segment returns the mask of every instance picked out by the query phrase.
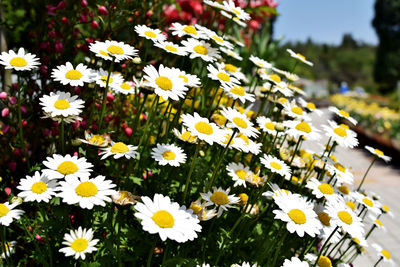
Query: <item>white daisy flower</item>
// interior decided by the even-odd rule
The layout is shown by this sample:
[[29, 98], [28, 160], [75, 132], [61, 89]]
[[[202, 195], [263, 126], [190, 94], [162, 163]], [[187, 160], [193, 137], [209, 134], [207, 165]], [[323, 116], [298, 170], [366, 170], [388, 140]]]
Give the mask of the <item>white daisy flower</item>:
[[162, 34], [161, 30], [157, 29], [153, 29], [144, 25], [136, 25], [134, 28], [135, 32], [139, 34], [138, 35], [154, 42], [156, 41], [161, 42], [166, 40], [166, 36], [163, 34]]
[[140, 154], [135, 150], [137, 150], [137, 146], [129, 145], [128, 143], [128, 145], [122, 142], [115, 142], [111, 141], [111, 145], [112, 146], [101, 149], [104, 150], [98, 154], [103, 156], [101, 158], [102, 160], [112, 155], [114, 159], [118, 159], [125, 156], [126, 159], [133, 159], [137, 158]]
[[56, 154], [52, 154], [54, 156], [45, 158], [48, 161], [43, 161], [43, 164], [49, 169], [43, 169], [42, 172], [49, 180], [56, 179], [74, 177], [76, 178], [81, 177], [88, 178], [92, 170], [93, 165], [87, 161], [84, 157], [79, 158], [76, 156], [72, 156], [72, 157], [68, 154], [64, 156]]
[[9, 242], [5, 242], [4, 244], [5, 252], [1, 253], [1, 254], [0, 258], [5, 259], [10, 257], [15, 251], [15, 245], [18, 243], [15, 241], [11, 241]]
[[395, 266], [396, 265], [391, 256], [390, 252], [384, 249], [379, 245], [375, 243], [371, 244], [371, 245], [376, 251], [378, 256], [382, 258], [383, 260], [383, 262], [389, 263], [393, 266]]
[[348, 126], [343, 124], [339, 125], [335, 122], [330, 120], [328, 120], [329, 126], [327, 125], [322, 125], [322, 127], [325, 131], [325, 135], [332, 138], [332, 140], [336, 142], [339, 146], [352, 148], [358, 145], [357, 134], [353, 131], [348, 128]]
[[261, 68], [266, 68], [264, 69], [272, 68], [272, 64], [271, 64], [264, 60], [259, 58], [252, 55], [251, 55], [249, 59], [257, 66]]
[[17, 188], [22, 191], [17, 195], [23, 198], [26, 202], [35, 201], [40, 202], [42, 201], [48, 203], [51, 198], [56, 195], [55, 189], [58, 185], [56, 180], [50, 180], [42, 173], [41, 175], [37, 170], [33, 176], [29, 176], [27, 175], [25, 179], [21, 179]]
[[194, 112], [194, 115], [186, 114], [181, 115], [183, 125], [185, 125], [192, 136], [195, 136], [211, 145], [215, 142], [222, 140], [224, 132], [214, 123], [212, 123], [206, 118], [201, 117], [198, 113]]
[[239, 54], [232, 50], [228, 49], [224, 47], [219, 47], [220, 50], [224, 53], [238, 60], [243, 60], [243, 59]]
[[213, 48], [207, 43], [201, 40], [197, 40], [193, 38], [189, 38], [188, 40], [183, 40], [181, 44], [185, 47], [186, 51], [190, 53], [190, 58], [192, 59], [198, 57], [207, 62], [212, 62], [217, 60], [220, 56], [219, 52], [217, 49]]
[[247, 92], [246, 91], [243, 86], [237, 85], [227, 85], [226, 83], [222, 83], [221, 86], [225, 93], [227, 93], [229, 97], [233, 98], [234, 100], [238, 100], [242, 102], [243, 104], [247, 101], [252, 102], [256, 101], [254, 95]]
[[129, 45], [122, 42], [119, 42], [111, 40], [106, 40], [105, 42], [101, 42], [97, 41], [95, 43], [91, 43], [89, 47], [90, 51], [95, 53], [96, 56], [108, 60], [113, 60], [113, 57], [115, 62], [119, 62], [123, 60], [132, 59], [132, 57], [137, 56], [137, 51], [138, 52], [135, 48]]
[[307, 114], [301, 107], [297, 105], [295, 101], [289, 102], [290, 101], [283, 103], [283, 113], [287, 115], [292, 118], [300, 120], [310, 121], [311, 119]]
[[173, 68], [173, 69], [178, 71], [180, 72], [179, 77], [179, 78], [183, 79], [184, 83], [185, 86], [190, 87], [199, 87], [201, 86], [201, 82], [199, 78], [196, 75], [188, 74], [186, 72], [179, 69]]
[[49, 117], [56, 120], [61, 118], [61, 120], [66, 119], [70, 117], [79, 118], [78, 115], [82, 112], [82, 108], [84, 108], [84, 101], [78, 98], [78, 96], [73, 96], [68, 92], [64, 92], [58, 91], [55, 93], [50, 91], [50, 95], [45, 95], [39, 99], [43, 110], [45, 114], [45, 117]]
[[[315, 205], [315, 211], [323, 227], [320, 232], [319, 236], [323, 241], [324, 242], [328, 240], [328, 238], [330, 238], [328, 242], [330, 243], [328, 244], [335, 244], [339, 242], [342, 237], [342, 236], [335, 228], [330, 222], [331, 219], [329, 215], [325, 212], [325, 208], [323, 205], [319, 204], [320, 205]], [[332, 232], [335, 231], [334, 233]]]
[[257, 187], [260, 186], [264, 185], [266, 180], [267, 176], [262, 176], [262, 177], [258, 174], [260, 174], [260, 170], [258, 173], [253, 173], [255, 172], [250, 171], [246, 177], [246, 182], [250, 183], [252, 185]]
[[[329, 267], [333, 266], [331, 261], [329, 257], [320, 255], [319, 259], [316, 255], [309, 253], [305, 255], [304, 258], [311, 263], [311, 266], [327, 267]], [[316, 262], [318, 258], [318, 262], [316, 264]]]
[[313, 113], [318, 114], [316, 115], [321, 116], [323, 113], [324, 112], [316, 108], [315, 104], [312, 102], [308, 102], [303, 99], [304, 98], [300, 98], [302, 97], [298, 98], [300, 105], [304, 108], [308, 110]]
[[229, 49], [233, 49], [233, 44], [226, 40], [224, 40], [224, 38], [220, 36], [215, 32], [204, 27], [201, 27], [207, 36], [218, 44], [218, 45], [223, 46]]
[[306, 187], [312, 190], [312, 194], [318, 199], [325, 197], [328, 201], [337, 201], [338, 197], [335, 193], [334, 189], [330, 184], [326, 183], [322, 183], [315, 178], [313, 177], [307, 182]]
[[311, 66], [315, 65], [311, 62], [305, 59], [307, 58], [299, 53], [296, 53], [292, 50], [291, 49], [287, 49], [287, 51], [290, 55], [292, 57], [297, 59], [310, 66]]
[[72, 256], [76, 259], [80, 259], [85, 260], [86, 256], [85, 253], [91, 253], [97, 250], [96, 245], [99, 241], [98, 239], [93, 239], [94, 231], [90, 228], [88, 229], [79, 227], [78, 230], [70, 230], [70, 233], [64, 233], [64, 240], [62, 244], [67, 246], [62, 248], [58, 251], [64, 253], [66, 257]]
[[330, 216], [332, 225], [341, 227], [344, 232], [346, 232], [352, 236], [362, 236], [364, 233], [364, 226], [360, 218], [342, 201], [334, 201], [330, 202], [327, 202], [326, 213]]
[[260, 152], [261, 154], [261, 149], [262, 143], [257, 143], [250, 139], [246, 136], [240, 133], [239, 134], [238, 136], [234, 138], [234, 144], [241, 150], [246, 153], [250, 153], [256, 155], [258, 155]]
[[208, 77], [214, 80], [218, 81], [222, 84], [227, 84], [225, 85], [231, 86], [240, 84], [240, 81], [234, 77], [232, 77], [229, 73], [224, 70], [220, 68], [216, 68], [212, 65], [208, 65], [207, 68], [208, 72], [209, 70]]
[[107, 85], [107, 78], [109, 87], [112, 87], [120, 85], [124, 82], [122, 75], [118, 73], [111, 73], [109, 79], [108, 76], [108, 72], [103, 70], [104, 69], [101, 69], [95, 73], [95, 75], [94, 79], [96, 83], [97, 84], [101, 87], [105, 88]]
[[220, 9], [225, 9], [224, 5], [223, 5], [216, 1], [207, 0], [203, 0], [203, 4], [204, 3], [215, 8]]
[[280, 210], [272, 210], [275, 215], [274, 219], [279, 219], [287, 223], [286, 227], [289, 232], [292, 233], [296, 232], [300, 237], [303, 237], [305, 232], [312, 237], [313, 237], [320, 233], [320, 229], [322, 228], [322, 225], [318, 219], [317, 214], [314, 212], [312, 203], [305, 200], [305, 198], [298, 195], [290, 195], [285, 196], [282, 194], [278, 203]]
[[235, 196], [236, 195], [229, 195], [230, 189], [230, 188], [224, 190], [221, 188], [212, 187], [212, 193], [211, 191], [206, 193], [200, 193], [201, 196], [206, 202], [205, 206], [210, 206], [215, 205], [218, 209], [217, 217], [221, 216], [224, 209], [225, 211], [229, 208], [233, 208], [232, 204], [238, 204], [240, 200], [240, 198]]
[[338, 184], [340, 185], [345, 184], [353, 184], [354, 178], [354, 176], [349, 169], [344, 167], [344, 166], [339, 163], [330, 164], [326, 163], [327, 169], [332, 175], [335, 174], [335, 180], [336, 178]]
[[305, 97], [308, 94], [305, 91], [300, 88], [295, 86], [291, 84], [288, 84], [288, 88], [293, 91], [293, 92], [301, 95]]
[[385, 214], [389, 214], [388, 215], [392, 217], [390, 218], [395, 218], [395, 216], [390, 210], [389, 206], [384, 204], [383, 204], [381, 208], [383, 213]]
[[285, 132], [289, 135], [297, 139], [301, 136], [308, 140], [315, 141], [319, 140], [322, 137], [319, 133], [320, 131], [314, 127], [313, 128], [312, 124], [304, 121], [298, 121], [294, 120], [292, 121], [284, 121], [283, 124], [287, 129]]
[[106, 206], [105, 201], [111, 202], [110, 196], [117, 192], [111, 188], [113, 188], [117, 186], [110, 180], [105, 180], [105, 176], [100, 175], [96, 177], [91, 179], [87, 177], [66, 177], [64, 181], [60, 181], [60, 186], [56, 189], [59, 190], [58, 197], [62, 198], [62, 201], [70, 205], [77, 204], [84, 209], [92, 209], [95, 205]]
[[391, 159], [391, 157], [384, 155], [384, 152], [378, 149], [372, 148], [374, 147], [366, 146], [365, 145], [365, 149], [366, 149], [375, 156], [382, 159], [386, 162], [389, 162]]
[[179, 77], [180, 75], [180, 70], [176, 69], [172, 69], [167, 67], [165, 67], [161, 64], [158, 70], [153, 66], [151, 65], [144, 67], [143, 72], [145, 73], [144, 77], [148, 82], [148, 86], [149, 86], [155, 89], [155, 93], [160, 96], [165, 100], [169, 99], [178, 100], [185, 97], [186, 92], [188, 89], [185, 85], [183, 79]]
[[92, 78], [94, 75], [91, 69], [81, 63], [74, 68], [72, 64], [68, 62], [64, 65], [57, 66], [57, 68], [52, 70], [52, 72], [51, 76], [54, 80], [55, 81], [59, 81], [61, 84], [66, 85], [68, 84], [72, 86], [82, 86], [85, 84], [83, 83], [88, 83], [92, 82]]
[[295, 257], [291, 257], [291, 259], [285, 259], [282, 266], [280, 267], [309, 267], [309, 264], [305, 261], [301, 261], [299, 258]]
[[376, 215], [370, 214], [368, 216], [369, 221], [372, 222], [375, 227], [382, 230], [386, 233], [387, 232], [386, 228]]
[[3, 202], [5, 203], [0, 203], [0, 224], [5, 226], [9, 226], [14, 219], [18, 220], [20, 217], [24, 212], [23, 210], [15, 209], [14, 208], [20, 203], [16, 202], [15, 202], [11, 204], [8, 202]]
[[240, 131], [239, 132], [246, 136], [251, 137], [257, 137], [260, 132], [254, 127], [253, 128], [253, 123], [247, 118], [246, 114], [243, 114], [238, 111], [237, 110], [230, 107], [226, 108], [224, 106], [221, 112], [221, 113], [229, 122], [226, 127], [232, 128], [236, 128]]
[[246, 178], [250, 171], [250, 167], [246, 167], [241, 163], [236, 164], [238, 163], [230, 162], [227, 167], [226, 165], [226, 169], [228, 172], [228, 174], [232, 179], [235, 182], [233, 187], [240, 186], [240, 185], [246, 187]]
[[38, 65], [40, 65], [39, 60], [36, 56], [30, 53], [25, 53], [25, 52], [24, 48], [19, 48], [18, 52], [16, 54], [13, 50], [9, 50], [9, 52], [2, 52], [0, 56], [0, 64], [5, 66], [5, 69], [13, 69], [17, 71], [20, 71], [31, 70], [35, 68], [38, 68]]
[[377, 201], [373, 200], [373, 199], [358, 192], [352, 192], [351, 195], [355, 200], [369, 211], [373, 213], [376, 216], [380, 215], [382, 213], [381, 208], [381, 204]]
[[191, 132], [186, 130], [183, 126], [181, 131], [177, 130], [179, 129], [174, 128], [173, 131], [174, 135], [179, 139], [185, 142], [189, 142], [189, 143], [193, 144], [197, 143], [197, 137], [192, 135], [191, 136]]
[[291, 171], [288, 165], [287, 165], [281, 160], [271, 155], [264, 154], [264, 156], [260, 158], [261, 163], [272, 172], [275, 173], [277, 173], [282, 176], [285, 177], [286, 180], [289, 180], [291, 176]]
[[154, 44], [155, 46], [160, 48], [169, 53], [181, 56], [186, 56], [187, 54], [187, 53], [183, 47], [180, 47], [180, 46], [168, 41], [164, 41], [160, 42], [155, 42]]
[[182, 243], [197, 238], [197, 232], [201, 232], [202, 227], [200, 225], [197, 216], [193, 215], [192, 210], [180, 205], [176, 202], [172, 202], [168, 196], [164, 196], [160, 194], [155, 194], [153, 200], [146, 196], [141, 197], [142, 203], [138, 202], [135, 206], [136, 212], [135, 217], [140, 218], [143, 229], [151, 234], [159, 234], [161, 240], [165, 241], [167, 238]]
[[359, 246], [364, 247], [368, 247], [368, 243], [366, 239], [364, 237], [360, 236], [361, 237], [352, 237], [352, 239], [351, 240], [356, 244]]
[[168, 164], [169, 165], [177, 167], [186, 162], [186, 155], [183, 150], [179, 147], [178, 147], [173, 144], [157, 144], [157, 147], [153, 148], [151, 154], [153, 159], [159, 163], [157, 164], [164, 166]]
[[[229, 128], [224, 127], [222, 130], [224, 134], [223, 133], [223, 138], [217, 142], [217, 143], [223, 147], [226, 147], [228, 143], [229, 143], [228, 149], [235, 149], [241, 151], [242, 151], [241, 147], [243, 146], [242, 143], [243, 143], [242, 139], [235, 138], [235, 136], [232, 140], [233, 130]], [[237, 135], [238, 134], [234, 135], [237, 136]], [[240, 140], [239, 141], [239, 142], [236, 141]], [[229, 142], [230, 141], [230, 144]]]
[[257, 123], [262, 131], [274, 136], [275, 136], [277, 132], [275, 128], [276, 124], [276, 122], [271, 120], [272, 119], [267, 118], [264, 116], [260, 116], [256, 118]]
[[240, 26], [244, 28], [247, 27], [247, 24], [238, 17], [227, 12], [223, 10], [219, 13], [224, 16], [230, 19]]
[[255, 264], [251, 265], [251, 264], [247, 262], [243, 262], [242, 264], [233, 264], [229, 267], [257, 267], [257, 264]]
[[353, 118], [351, 117], [349, 113], [343, 110], [340, 110], [336, 107], [332, 106], [328, 108], [328, 110], [334, 113], [338, 116], [342, 118], [346, 119], [352, 123], [352, 124], [356, 125], [357, 123], [357, 121]]
[[234, 4], [233, 0], [227, 0], [229, 1], [224, 1], [223, 4], [225, 8], [224, 9], [228, 12], [232, 13], [233, 14], [237, 17], [242, 20], [249, 20], [251, 19], [250, 15], [241, 8], [239, 6], [235, 6], [235, 2]]
[[98, 134], [93, 134], [87, 131], [85, 131], [84, 134], [85, 135], [84, 139], [78, 139], [82, 142], [91, 145], [101, 147], [107, 147], [108, 145], [111, 141], [110, 136], [107, 134], [100, 135]]
[[136, 93], [135, 87], [135, 83], [134, 82], [130, 82], [128, 81], [129, 82], [124, 82], [120, 84], [113, 84], [110, 86], [113, 91], [117, 93], [121, 93], [125, 95], [134, 94]]
[[193, 38], [198, 39], [204, 39], [204, 38], [208, 39], [208, 38], [204, 32], [196, 29], [197, 24], [193, 26], [194, 25], [183, 25], [177, 22], [173, 23], [172, 22], [172, 26], [169, 28], [171, 31], [172, 35], [175, 35], [179, 37], [182, 37], [187, 35]]
[[241, 70], [241, 68], [234, 66], [236, 65], [224, 63], [219, 63], [217, 62], [216, 64], [218, 68], [218, 69], [222, 69], [224, 70], [238, 79], [243, 81], [247, 83], [249, 81]]

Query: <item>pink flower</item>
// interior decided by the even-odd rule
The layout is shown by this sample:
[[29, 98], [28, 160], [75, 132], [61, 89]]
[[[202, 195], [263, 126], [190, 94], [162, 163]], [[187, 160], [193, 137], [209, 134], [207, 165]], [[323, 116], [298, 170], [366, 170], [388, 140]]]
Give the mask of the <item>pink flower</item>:
[[10, 112], [9, 108], [4, 108], [1, 112], [2, 117], [7, 117], [10, 113]]
[[91, 23], [91, 28], [96, 29], [99, 27], [98, 22], [95, 20], [94, 19]]
[[9, 101], [11, 105], [15, 105], [17, 102], [17, 98], [13, 96], [12, 95], [9, 99]]
[[59, 41], [57, 41], [55, 45], [55, 50], [60, 53], [63, 51], [63, 44]]
[[8, 97], [8, 93], [6, 92], [0, 92], [0, 99], [6, 99]]
[[8, 196], [9, 195], [11, 194], [11, 188], [9, 187], [5, 187], [4, 190]]
[[81, 0], [81, 6], [83, 7], [87, 7], [88, 5], [88, 1], [86, 0]]
[[102, 15], [108, 15], [108, 11], [106, 7], [104, 6], [99, 6], [98, 8], [98, 12]]
[[133, 131], [130, 127], [126, 127], [124, 130], [126, 135], [129, 136], [131, 136]]

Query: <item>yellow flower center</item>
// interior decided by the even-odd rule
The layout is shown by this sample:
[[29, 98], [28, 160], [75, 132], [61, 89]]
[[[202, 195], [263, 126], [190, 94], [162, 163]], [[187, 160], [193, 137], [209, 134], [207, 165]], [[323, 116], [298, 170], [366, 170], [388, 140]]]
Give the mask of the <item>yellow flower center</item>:
[[44, 182], [41, 181], [34, 183], [31, 188], [31, 190], [32, 192], [37, 194], [41, 194], [47, 190], [47, 184]]
[[188, 142], [194, 141], [196, 137], [191, 135], [191, 132], [189, 131], [187, 131], [183, 133], [180, 137], [185, 141], [190, 141]]
[[214, 204], [219, 205], [224, 205], [230, 202], [227, 195], [223, 192], [214, 192], [210, 197], [210, 199]]
[[207, 55], [208, 53], [208, 52], [207, 48], [203, 45], [197, 45], [192, 49], [197, 53], [203, 55]]
[[89, 139], [89, 143], [93, 144], [98, 145], [102, 144], [105, 140], [105, 138], [101, 135], [94, 135]]
[[248, 126], [246, 121], [241, 118], [237, 117], [235, 117], [234, 119], [233, 117], [233, 122], [239, 127], [244, 129], [248, 128], [246, 127]]
[[159, 210], [153, 214], [152, 218], [156, 225], [157, 225], [162, 228], [172, 228], [174, 225], [174, 218], [171, 214], [171, 213], [165, 210]]
[[265, 125], [265, 129], [266, 128], [270, 130], [275, 130], [275, 124], [272, 122], [269, 122], [265, 123], [264, 127]]
[[381, 252], [381, 253], [385, 258], [389, 260], [391, 258], [391, 254], [386, 250], [384, 248]]
[[234, 73], [237, 71], [237, 67], [231, 64], [225, 64], [224, 69], [229, 72]]
[[278, 99], [278, 102], [282, 104], [286, 103], [287, 101], [288, 103], [288, 99], [283, 97], [282, 97]]
[[316, 108], [315, 104], [311, 102], [308, 102], [306, 105], [306, 107], [310, 109], [311, 110], [315, 110]]
[[298, 123], [295, 128], [296, 130], [301, 131], [306, 133], [310, 133], [312, 130], [310, 126], [307, 122], [301, 121], [303, 122]]
[[350, 201], [347, 201], [345, 204], [350, 208], [353, 210], [355, 210], [356, 207], [354, 202]]
[[244, 180], [246, 178], [247, 174], [247, 172], [245, 170], [241, 169], [237, 170], [236, 169], [235, 173], [240, 179]]
[[332, 195], [334, 192], [334, 190], [329, 184], [325, 183], [324, 183], [320, 185], [319, 184], [318, 188], [323, 194]]
[[277, 83], [280, 83], [281, 82], [281, 78], [277, 75], [275, 74], [273, 74], [269, 76], [270, 79]]
[[90, 197], [94, 196], [98, 193], [98, 189], [96, 185], [94, 183], [87, 181], [79, 184], [75, 189], [75, 191], [78, 196], [85, 197]]
[[145, 31], [144, 34], [145, 35], [151, 38], [155, 38], [157, 36], [154, 32], [150, 31]]
[[249, 138], [246, 136], [242, 134], [241, 134], [237, 137], [243, 140], [248, 146], [249, 143]]
[[336, 134], [341, 137], [347, 137], [347, 133], [346, 130], [340, 127], [338, 127], [333, 130], [335, 134]]
[[71, 247], [75, 252], [81, 252], [87, 249], [89, 243], [86, 239], [82, 238], [77, 238], [72, 242]]
[[318, 261], [318, 263], [317, 263], [319, 267], [331, 267], [332, 265], [331, 261], [328, 257], [324, 256], [321, 256]]
[[[109, 76], [105, 75], [101, 77], [100, 80], [105, 83], [107, 83], [107, 77]], [[109, 84], [113, 82], [113, 79], [110, 75], [109, 80]]]
[[352, 238], [355, 243], [360, 244], [361, 242], [358, 238], [354, 237]]
[[[231, 139], [231, 135], [230, 134], [226, 134], [224, 137], [225, 139], [221, 142], [226, 145], [226, 143], [227, 145], [230, 139]], [[233, 145], [234, 143], [233, 138], [230, 143], [230, 145]]]
[[60, 99], [60, 100], [55, 101], [54, 106], [55, 108], [60, 110], [64, 110], [70, 107], [70, 102], [69, 104], [68, 100], [64, 99]]
[[156, 78], [155, 83], [163, 90], [164, 90], [168, 91], [172, 89], [173, 85], [172, 81], [167, 77], [163, 76], [159, 76], [161, 77]]
[[169, 150], [164, 152], [163, 153], [162, 155], [164, 159], [169, 160], [174, 160], [176, 158], [176, 154], [172, 151]]
[[261, 177], [254, 173], [253, 172], [251, 179], [252, 183], [256, 183], [256, 184], [260, 182], [261, 181]]
[[338, 187], [339, 191], [346, 195], [350, 194], [348, 193], [350, 192], [348, 187], [343, 185]]
[[380, 156], [384, 156], [384, 152], [378, 149], [376, 149], [374, 150], [376, 154]]
[[221, 80], [225, 82], [229, 82], [230, 80], [230, 76], [227, 74], [223, 72], [219, 72], [217, 75], [217, 77]]
[[189, 80], [186, 76], [180, 75], [179, 74], [179, 78], [182, 78], [186, 84], [187, 82], [188, 84]]
[[112, 54], [115, 54], [120, 55], [124, 53], [123, 49], [121, 47], [114, 45], [110, 45], [107, 49], [108, 52]]
[[282, 167], [279, 163], [272, 161], [270, 164], [271, 167], [278, 170], [282, 169]]
[[298, 209], [291, 209], [288, 213], [289, 218], [297, 224], [305, 224], [307, 220], [304, 212]]
[[216, 35], [212, 36], [212, 37], [215, 41], [219, 43], [223, 43], [224, 41], [224, 40]]
[[245, 96], [245, 91], [243, 87], [241, 86], [235, 86], [229, 91], [232, 93], [236, 95], [243, 96]]
[[111, 147], [110, 151], [113, 153], [125, 153], [129, 151], [129, 147], [123, 143], [122, 142], [118, 142], [116, 143]]
[[335, 163], [334, 166], [336, 169], [342, 172], [345, 172], [346, 171], [345, 167], [338, 163]]
[[373, 203], [370, 199], [366, 198], [363, 198], [362, 200], [364, 204], [365, 204], [370, 207], [373, 207]]
[[300, 107], [296, 106], [292, 108], [291, 107], [291, 111], [296, 114], [298, 115], [302, 115], [303, 113], [302, 109]]
[[65, 175], [73, 174], [74, 173], [78, 171], [78, 167], [74, 162], [68, 161], [64, 161], [64, 162], [60, 164], [57, 168], [57, 171], [62, 174]]
[[185, 26], [182, 30], [187, 33], [190, 34], [197, 35], [197, 31], [195, 27], [191, 25], [186, 25], [188, 26]]
[[120, 88], [126, 90], [130, 90], [131, 88], [131, 86], [127, 83], [122, 83], [120, 86]]
[[194, 202], [190, 205], [190, 209], [192, 209], [194, 214], [197, 214], [201, 212], [202, 211], [202, 207], [198, 205]]
[[329, 215], [327, 213], [323, 212], [319, 213], [318, 212], [318, 217], [322, 224], [326, 226], [330, 226], [331, 225], [330, 223], [330, 219], [331, 219]]
[[306, 57], [299, 53], [296, 54], [296, 55], [303, 60], [306, 60]]
[[109, 57], [109, 54], [106, 52], [102, 50], [100, 50], [99, 53], [104, 56]]
[[166, 45], [164, 48], [169, 51], [173, 52], [177, 52], [178, 51], [176, 47], [170, 45]]
[[242, 203], [246, 203], [248, 200], [249, 196], [245, 193], [241, 193], [240, 195], [239, 193], [240, 200]]
[[346, 211], [339, 211], [337, 214], [337, 215], [341, 221], [349, 225], [351, 225], [353, 221], [353, 219], [351, 215]]
[[376, 219], [375, 222], [378, 226], [382, 227], [383, 226], [382, 222], [378, 219]]
[[9, 63], [10, 65], [16, 67], [23, 67], [27, 65], [28, 64], [26, 60], [24, 58], [20, 57], [15, 57], [13, 58], [9, 61]]
[[387, 213], [388, 211], [389, 213], [389, 207], [387, 205], [383, 205], [382, 208], [383, 211]]
[[339, 110], [339, 114], [346, 118], [350, 117], [349, 116], [349, 113], [343, 110]]
[[195, 129], [199, 132], [203, 134], [210, 135], [213, 133], [213, 129], [211, 125], [208, 123], [200, 121], [195, 124]]
[[6, 216], [10, 210], [5, 204], [0, 203], [0, 218]]
[[232, 10], [236, 15], [240, 15], [242, 13], [240, 11], [234, 8]]
[[344, 129], [349, 130], [350, 129], [348, 125], [344, 124], [340, 124], [339, 126]]
[[336, 156], [332, 155], [328, 156], [335, 162], [337, 162], [337, 160]]
[[77, 70], [73, 69], [74, 70], [69, 70], [67, 73], [66, 71], [65, 78], [72, 80], [78, 80], [83, 76], [81, 72]]

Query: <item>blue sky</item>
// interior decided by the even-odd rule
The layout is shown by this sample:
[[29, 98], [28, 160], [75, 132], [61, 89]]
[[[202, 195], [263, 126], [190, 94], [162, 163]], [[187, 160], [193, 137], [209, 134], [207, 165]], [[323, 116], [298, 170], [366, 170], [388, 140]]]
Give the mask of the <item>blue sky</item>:
[[371, 23], [374, 16], [374, 0], [279, 0], [278, 12], [282, 14], [277, 19], [275, 26], [275, 39], [284, 36], [286, 41], [303, 41], [310, 37], [315, 41], [322, 43], [335, 44], [339, 44], [344, 33], [351, 33], [356, 40], [360, 40], [372, 44], [377, 44], [378, 40]]

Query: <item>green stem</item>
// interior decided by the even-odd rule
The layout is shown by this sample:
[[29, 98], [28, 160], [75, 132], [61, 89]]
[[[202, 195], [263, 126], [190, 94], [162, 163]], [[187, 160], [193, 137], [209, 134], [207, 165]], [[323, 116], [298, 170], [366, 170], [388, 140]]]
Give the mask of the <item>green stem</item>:
[[287, 231], [285, 231], [285, 233], [281, 239], [275, 252], [274, 258], [273, 260], [273, 264], [270, 266], [276, 266], [276, 262], [278, 258], [279, 253], [283, 243], [286, 237], [289, 232]]
[[98, 130], [99, 129], [100, 131], [103, 123], [103, 119], [105, 114], [107, 98], [107, 94], [109, 86], [109, 82], [111, 74], [111, 73], [113, 70], [115, 59], [114, 57], [113, 60], [109, 68], [106, 82], [106, 86], [103, 92], [102, 107], [100, 119], [99, 124]]
[[314, 267], [316, 266], [320, 258], [322, 253], [329, 241], [332, 237], [339, 227], [337, 225], [336, 227], [332, 232], [328, 238], [324, 243], [321, 249], [315, 262], [313, 266]]
[[383, 259], [382, 255], [381, 258], [377, 261], [373, 267], [376, 267]]
[[301, 142], [302, 142], [303, 139], [301, 138], [304, 136], [300, 135], [298, 142], [296, 144], [294, 152], [289, 164], [290, 167], [295, 157], [297, 151], [299, 147]]
[[196, 146], [195, 153], [193, 157], [191, 166], [190, 167], [188, 175], [186, 179], [185, 188], [183, 196], [183, 201], [184, 203], [188, 192], [190, 181], [195, 165], [195, 162], [197, 158], [200, 147], [200, 142], [199, 140]]
[[29, 158], [26, 151], [25, 147], [25, 143], [23, 133], [23, 128], [21, 110], [21, 91], [24, 89], [20, 80], [20, 76], [18, 74], [18, 91], [17, 110], [18, 115], [19, 133], [19, 137], [21, 144], [22, 150], [23, 148], [24, 158], [25, 158], [27, 163], [28, 169], [30, 169], [30, 165]]
[[149, 267], [151, 266], [151, 263], [154, 252], [155, 244], [156, 246], [156, 242], [155, 240], [149, 251], [148, 258], [147, 257], [147, 262], [146, 266]]
[[361, 188], [364, 182], [366, 177], [375, 161], [376, 161], [377, 157], [375, 156], [368, 168], [363, 177], [361, 182], [356, 191], [359, 191]]
[[0, 231], [1, 245], [2, 250], [4, 254], [6, 264], [5, 266], [9, 265], [8, 258], [9, 255], [8, 254], [9, 249], [6, 248], [7, 244], [6, 237], [6, 227], [4, 226], [2, 226], [2, 230]]
[[62, 120], [60, 126], [60, 144], [62, 155], [65, 156], [65, 145], [64, 141], [65, 137], [64, 138], [65, 134], [65, 129], [64, 120]]

